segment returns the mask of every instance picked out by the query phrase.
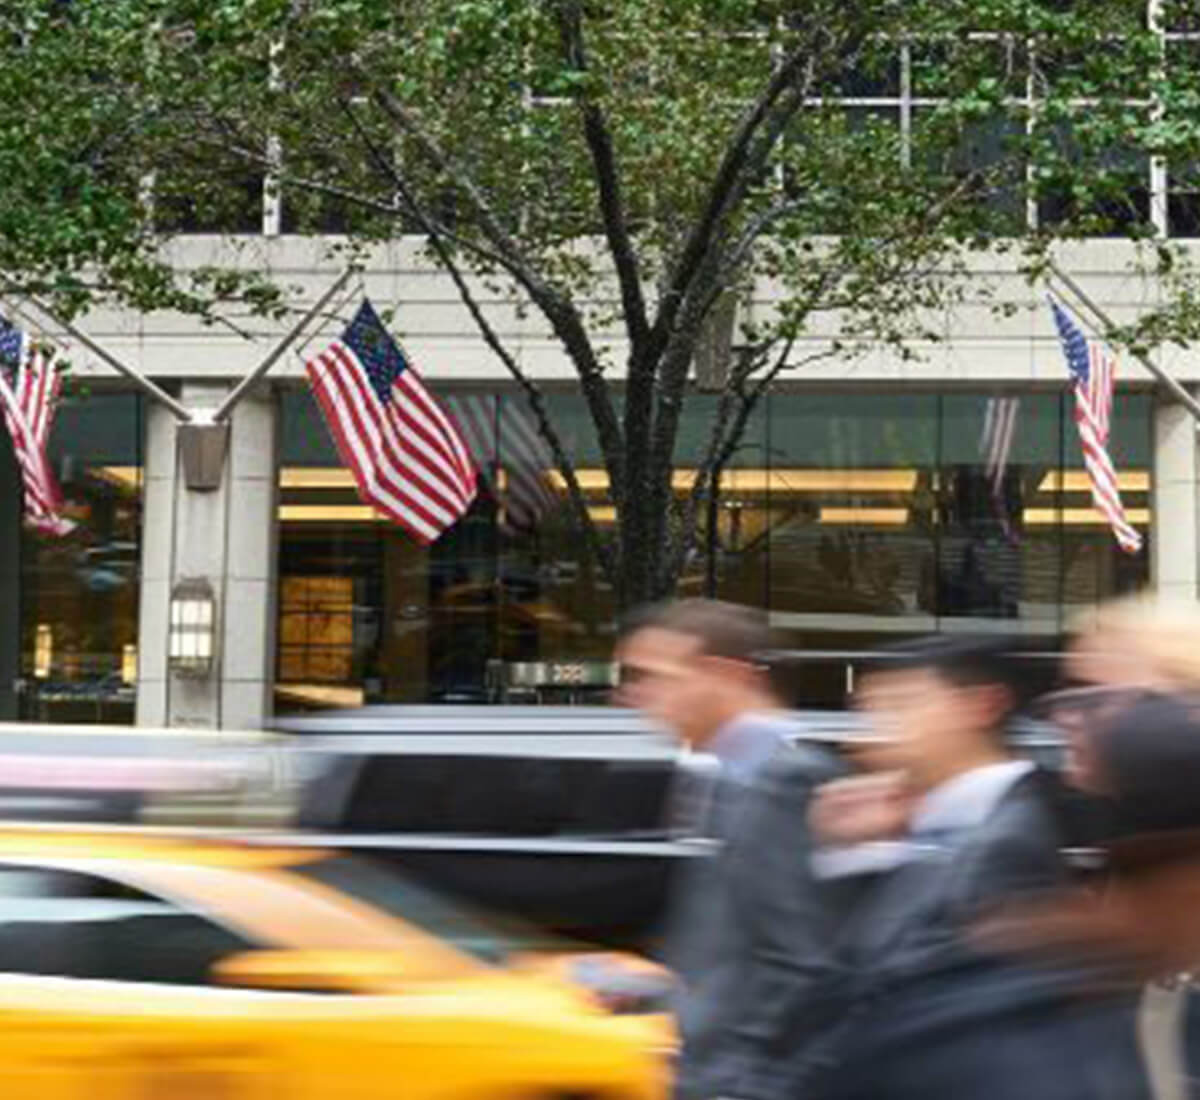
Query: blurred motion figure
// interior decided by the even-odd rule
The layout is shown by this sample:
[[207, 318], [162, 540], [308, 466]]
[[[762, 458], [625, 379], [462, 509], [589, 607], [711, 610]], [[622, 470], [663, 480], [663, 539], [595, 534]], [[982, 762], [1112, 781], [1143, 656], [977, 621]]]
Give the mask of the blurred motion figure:
[[672, 811], [676, 825], [713, 843], [711, 853], [686, 861], [675, 888], [667, 930], [666, 957], [681, 981], [676, 1015], [683, 1040], [675, 1093], [686, 1100], [722, 1097], [769, 1100], [787, 1095], [793, 1060], [804, 1057], [803, 1038], [814, 1034], [835, 1008], [840, 975], [831, 952], [835, 912], [825, 888], [814, 878], [808, 857], [807, 813], [815, 786], [835, 774], [834, 760], [815, 748], [793, 747], [786, 738], [791, 728], [759, 660], [771, 641], [762, 612], [714, 601], [689, 600], [645, 610], [624, 633], [617, 650], [622, 676], [621, 698], [673, 731], [691, 755], [692, 766], [683, 768]]
[[1088, 996], [1075, 974], [982, 947], [974, 934], [977, 923], [991, 911], [1057, 887], [1066, 879], [1057, 793], [1051, 777], [1008, 753], [1005, 727], [1018, 699], [1004, 646], [993, 641], [942, 637], [898, 645], [865, 677], [860, 702], [878, 737], [865, 759], [880, 774], [829, 786], [814, 809], [813, 823], [825, 845], [889, 841], [893, 867], [879, 874], [850, 921], [844, 952], [857, 977], [853, 1003], [824, 1059], [829, 1067], [821, 1095], [857, 1100], [971, 1097], [986, 1100], [1129, 1098], [1140, 1095], [1142, 1081], [1134, 1050], [1130, 1000]]

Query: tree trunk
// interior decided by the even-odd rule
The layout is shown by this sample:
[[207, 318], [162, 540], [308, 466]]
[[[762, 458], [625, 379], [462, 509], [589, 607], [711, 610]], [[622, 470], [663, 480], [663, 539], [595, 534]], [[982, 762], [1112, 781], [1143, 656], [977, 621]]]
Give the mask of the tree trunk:
[[[623, 505], [618, 508], [619, 531], [618, 577], [614, 579], [620, 609], [626, 610], [642, 604], [667, 598], [674, 594], [678, 580], [676, 570], [664, 567], [672, 557], [668, 527], [668, 515], [654, 503], [659, 494], [649, 491], [649, 478], [643, 477], [627, 487]], [[655, 477], [666, 481], [669, 495], [671, 472], [669, 468], [656, 472]]]

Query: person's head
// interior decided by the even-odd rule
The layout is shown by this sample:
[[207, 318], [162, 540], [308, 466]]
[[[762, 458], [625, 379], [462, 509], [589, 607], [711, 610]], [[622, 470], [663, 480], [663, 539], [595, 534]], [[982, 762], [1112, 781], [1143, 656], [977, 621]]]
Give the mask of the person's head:
[[1071, 684], [1128, 687], [1161, 692], [1190, 692], [1200, 690], [1200, 649], [1195, 642], [1200, 633], [1200, 604], [1193, 600], [1175, 600], [1149, 594], [1139, 594], [1108, 602], [1078, 626], [1068, 649], [1063, 677]]
[[622, 676], [617, 701], [640, 709], [672, 729], [683, 741], [696, 748], [705, 745], [722, 725], [739, 714], [776, 706], [761, 658], [770, 645], [770, 634], [763, 611], [713, 600], [689, 599], [641, 610], [625, 625], [615, 653]]
[[1126, 838], [1150, 835], [1186, 834], [1193, 838], [1200, 830], [1200, 702], [1197, 697], [1146, 691], [1092, 733], [1097, 789], [1111, 798], [1117, 810], [1119, 833]]
[[876, 738], [862, 757], [863, 764], [878, 770], [902, 770], [916, 789], [928, 789], [958, 774], [1007, 755], [1005, 735], [1007, 721], [1016, 704], [1009, 647], [990, 639], [937, 636], [899, 644], [883, 651], [860, 678], [854, 702], [867, 717]]
[[1093, 740], [1095, 732], [1149, 693], [1200, 692], [1200, 648], [1195, 643], [1200, 634], [1200, 614], [1194, 601], [1171, 601], [1139, 594], [1107, 603], [1077, 628], [1066, 653], [1061, 688], [1039, 701], [1039, 712], [1061, 729], [1066, 739], [1065, 776], [1075, 787], [1095, 793], [1099, 786]]

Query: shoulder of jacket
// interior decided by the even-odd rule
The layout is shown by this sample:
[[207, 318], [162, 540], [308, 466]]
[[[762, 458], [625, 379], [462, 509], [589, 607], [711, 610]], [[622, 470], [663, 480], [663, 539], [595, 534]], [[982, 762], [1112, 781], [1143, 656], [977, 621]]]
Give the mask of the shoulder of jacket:
[[844, 767], [833, 754], [815, 746], [785, 742], [770, 757], [763, 769], [763, 777], [784, 784], [809, 786], [825, 782], [836, 777], [844, 771]]

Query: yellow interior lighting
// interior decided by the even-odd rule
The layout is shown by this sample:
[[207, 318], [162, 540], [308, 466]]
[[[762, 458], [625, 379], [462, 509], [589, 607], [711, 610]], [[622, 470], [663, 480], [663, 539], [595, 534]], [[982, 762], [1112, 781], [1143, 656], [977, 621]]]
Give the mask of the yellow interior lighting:
[[275, 694], [290, 701], [341, 708], [362, 706], [365, 698], [364, 690], [356, 687], [305, 683], [283, 683], [275, 685]]
[[858, 526], [905, 526], [909, 520], [909, 510], [905, 508], [884, 508], [826, 507], [819, 510], [819, 522], [823, 524]]
[[[1054, 470], [1047, 473], [1038, 485], [1038, 492], [1090, 492], [1090, 483], [1084, 470]], [[1123, 491], [1136, 492], [1147, 492], [1150, 488], [1150, 475], [1148, 470], [1120, 470], [1117, 476], [1118, 488]]]
[[135, 466], [100, 466], [90, 468], [89, 473], [119, 488], [127, 490], [135, 490], [139, 485], [141, 474], [141, 467]]
[[337, 467], [284, 467], [280, 472], [280, 486], [286, 489], [334, 489], [353, 488], [355, 484], [352, 474], [348, 469]]
[[337, 522], [381, 522], [385, 519], [371, 507], [366, 505], [281, 505], [278, 510], [278, 517], [281, 522], [304, 523]]
[[[1026, 526], [1056, 526], [1061, 523], [1065, 526], [1108, 526], [1108, 522], [1100, 512], [1093, 508], [1067, 508], [1063, 509], [1045, 508], [1028, 508], [1023, 511], [1023, 521]], [[1126, 509], [1126, 517], [1132, 525], [1149, 526], [1151, 515], [1150, 510], [1145, 508]]]
[[[850, 469], [844, 470], [801, 468], [739, 468], [724, 471], [721, 481], [723, 491], [747, 493], [766, 492], [792, 493], [805, 492], [867, 492], [900, 493], [912, 492], [916, 487], [917, 471], [912, 469]], [[589, 492], [603, 492], [608, 490], [609, 482], [607, 471], [597, 468], [579, 468], [575, 474], [582, 490]], [[673, 471], [672, 482], [675, 491], [683, 492], [691, 490], [696, 474], [695, 468], [680, 468]], [[547, 478], [552, 487], [561, 492], [566, 492], [566, 482], [559, 470], [546, 470]]]

